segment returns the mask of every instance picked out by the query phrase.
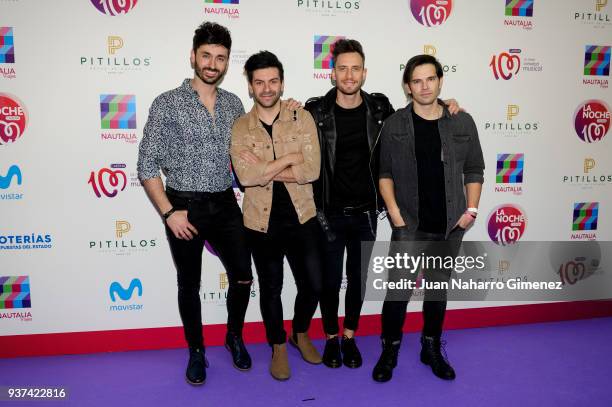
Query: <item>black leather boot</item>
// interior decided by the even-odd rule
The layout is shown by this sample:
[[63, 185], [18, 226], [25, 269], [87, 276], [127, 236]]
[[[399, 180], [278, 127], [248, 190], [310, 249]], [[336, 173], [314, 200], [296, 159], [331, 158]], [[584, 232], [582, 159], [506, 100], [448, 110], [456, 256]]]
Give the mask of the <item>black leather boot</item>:
[[327, 339], [324, 350], [323, 357], [323, 362], [327, 367], [334, 368], [339, 368], [342, 363], [339, 341], [337, 335], [335, 337]]
[[204, 348], [193, 348], [189, 347], [189, 353], [190, 355], [188, 365], [186, 371], [186, 378], [187, 382], [193, 385], [201, 385], [205, 383], [206, 377], [206, 368], [208, 364], [205, 358]]
[[445, 380], [453, 380], [456, 376], [455, 372], [448, 362], [445, 349], [444, 348], [445, 342], [441, 341], [439, 337], [434, 337], [422, 336], [421, 339], [422, 350], [421, 348], [420, 358], [421, 362], [430, 366], [434, 374], [438, 377]]
[[397, 362], [400, 346], [400, 341], [388, 342], [383, 339], [382, 344], [382, 352], [380, 357], [373, 370], [372, 375], [373, 379], [378, 382], [388, 382], [392, 377], [393, 369], [397, 366]]
[[226, 335], [225, 346], [231, 354], [232, 358], [234, 367], [242, 371], [246, 371], [250, 369], [252, 364], [251, 358], [245, 346], [241, 336], [236, 335], [228, 331]]

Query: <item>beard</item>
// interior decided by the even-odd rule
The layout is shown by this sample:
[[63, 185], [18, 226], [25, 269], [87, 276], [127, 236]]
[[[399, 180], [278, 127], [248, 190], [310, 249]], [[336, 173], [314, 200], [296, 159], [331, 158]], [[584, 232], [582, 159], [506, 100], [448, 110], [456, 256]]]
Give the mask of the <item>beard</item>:
[[[223, 72], [216, 69], [206, 68], [202, 68], [196, 65], [194, 68], [194, 72], [197, 77], [205, 83], [209, 85], [214, 85], [218, 83], [223, 77], [227, 69]], [[209, 77], [204, 74], [206, 72], [213, 72], [217, 74], [217, 75], [213, 77]]]
[[336, 82], [336, 87], [338, 91], [346, 95], [351, 96], [360, 92], [361, 88], [361, 84], [353, 86], [355, 87], [353, 88], [343, 86], [340, 82]]
[[277, 103], [281, 96], [280, 92], [272, 94], [267, 94], [264, 96], [274, 96], [273, 98], [265, 100], [260, 95], [256, 95], [255, 98], [258, 104], [263, 107], [268, 108], [273, 106]]

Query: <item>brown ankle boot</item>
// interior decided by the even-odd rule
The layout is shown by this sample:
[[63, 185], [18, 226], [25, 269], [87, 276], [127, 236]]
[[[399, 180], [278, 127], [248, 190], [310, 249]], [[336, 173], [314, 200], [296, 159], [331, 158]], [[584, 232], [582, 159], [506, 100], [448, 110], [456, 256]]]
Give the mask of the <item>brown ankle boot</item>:
[[280, 380], [286, 380], [290, 378], [290, 370], [289, 366], [287, 349], [286, 344], [274, 344], [273, 347], [273, 352], [270, 367], [270, 372], [273, 378]]
[[302, 358], [307, 362], [313, 364], [318, 364], [322, 363], [322, 358], [319, 352], [314, 346], [306, 333], [295, 333], [290, 337], [289, 342], [300, 351]]

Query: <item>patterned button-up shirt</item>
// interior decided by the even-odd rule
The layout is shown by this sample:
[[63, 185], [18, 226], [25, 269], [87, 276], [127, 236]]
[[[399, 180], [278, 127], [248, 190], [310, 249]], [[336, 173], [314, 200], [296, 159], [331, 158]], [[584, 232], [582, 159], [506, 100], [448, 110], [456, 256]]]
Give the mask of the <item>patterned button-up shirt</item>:
[[160, 176], [160, 168], [166, 177], [166, 185], [176, 190], [187, 191], [221, 192], [232, 186], [229, 151], [232, 125], [236, 119], [245, 113], [242, 103], [236, 95], [219, 88], [217, 94], [213, 117], [199, 99], [197, 92], [192, 88], [190, 79], [185, 79], [181, 86], [160, 95], [153, 101], [140, 145], [137, 168], [140, 181]]

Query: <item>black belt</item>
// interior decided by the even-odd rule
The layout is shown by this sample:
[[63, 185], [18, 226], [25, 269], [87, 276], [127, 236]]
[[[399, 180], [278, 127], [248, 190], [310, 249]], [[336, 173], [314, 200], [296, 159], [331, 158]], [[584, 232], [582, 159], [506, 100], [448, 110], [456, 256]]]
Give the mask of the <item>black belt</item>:
[[345, 216], [352, 216], [361, 214], [376, 210], [374, 204], [362, 204], [364, 205], [351, 206], [340, 208], [329, 208], [326, 212], [330, 215], [334, 215], [336, 216], [340, 215]]
[[217, 198], [228, 192], [231, 188], [226, 189], [228, 190], [217, 192], [212, 192], [190, 191], [179, 191], [174, 189], [170, 187], [166, 187], [166, 193], [175, 197], [187, 199], [201, 200], [205, 200]]

